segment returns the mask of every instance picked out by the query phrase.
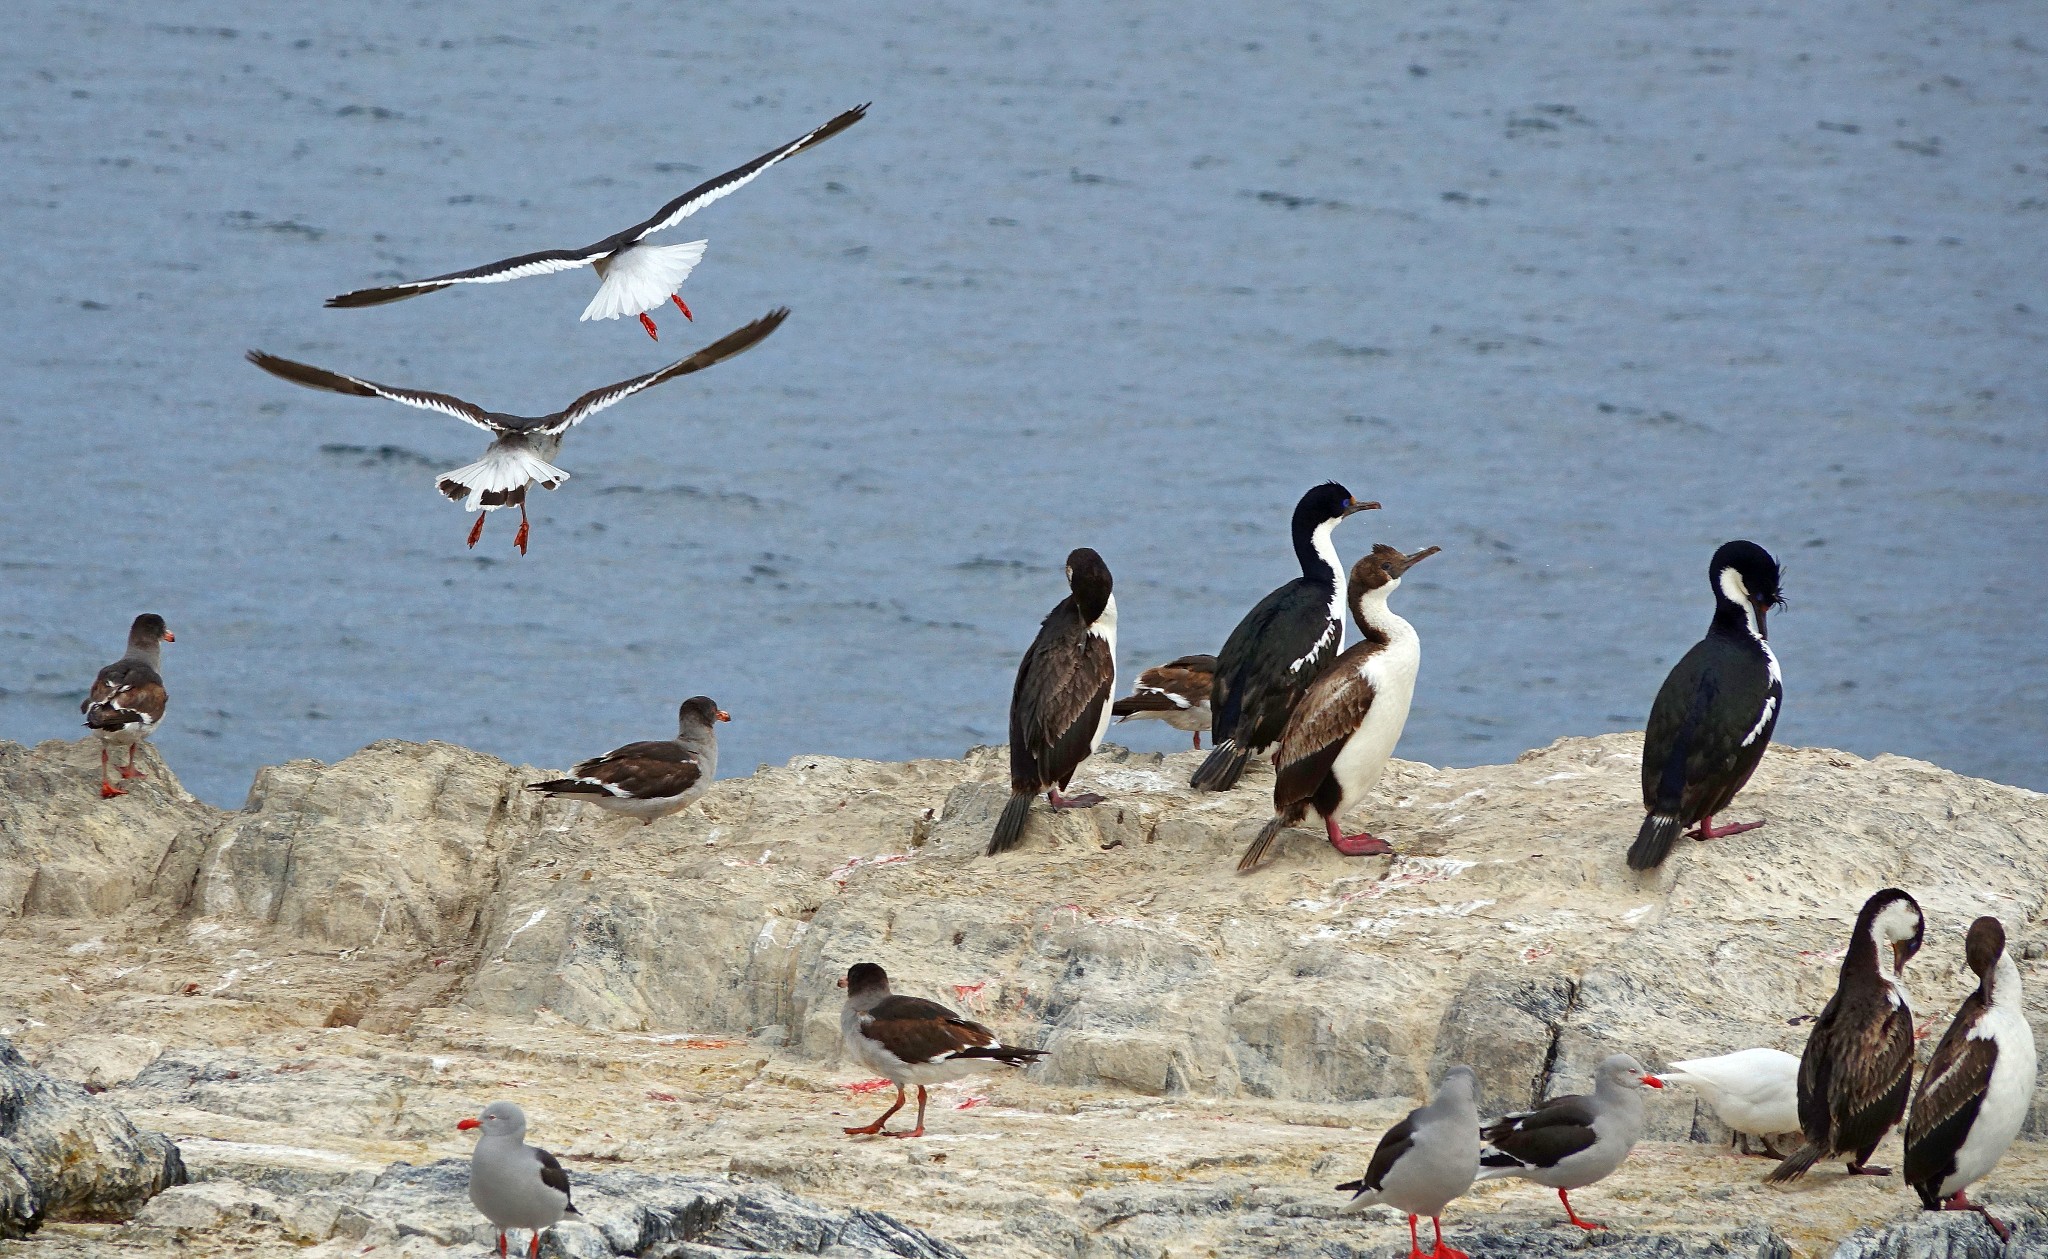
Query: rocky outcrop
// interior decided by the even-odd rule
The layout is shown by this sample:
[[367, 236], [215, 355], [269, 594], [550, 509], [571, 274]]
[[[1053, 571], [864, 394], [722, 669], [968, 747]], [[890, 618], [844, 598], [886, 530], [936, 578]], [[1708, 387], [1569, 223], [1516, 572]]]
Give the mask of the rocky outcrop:
[[22, 1237], [49, 1220], [122, 1220], [134, 1214], [153, 1195], [186, 1179], [177, 1145], [157, 1134], [140, 1131], [116, 1108], [93, 1098], [80, 1086], [55, 1079], [31, 1067], [10, 1042], [0, 1038], [0, 1237]]
[[[1923, 1021], [1939, 1029], [1969, 986], [1959, 940], [1973, 916], [1999, 913], [2028, 959], [2048, 953], [2048, 798], [1899, 758], [1774, 747], [1736, 812], [1771, 824], [1734, 841], [1683, 845], [1661, 871], [1637, 876], [1620, 860], [1637, 823], [1639, 735], [1562, 740], [1507, 765], [1450, 770], [1396, 761], [1359, 819], [1396, 845], [1397, 859], [1345, 860], [1308, 830], [1285, 835], [1266, 869], [1240, 877], [1234, 859], [1267, 815], [1267, 776], [1220, 796], [1185, 789], [1195, 755], [1099, 755], [1078, 782], [1108, 799], [1093, 810], [1034, 814], [1021, 849], [991, 860], [982, 849], [1007, 792], [1000, 748], [900, 765], [811, 756], [718, 784], [696, 807], [649, 827], [523, 791], [541, 773], [445, 744], [379, 743], [333, 766], [301, 761], [261, 773], [243, 811], [221, 814], [163, 794], [98, 801], [95, 752], [0, 748], [0, 767], [29, 758], [68, 769], [9, 779], [7, 842], [39, 855], [32, 905], [0, 933], [0, 960], [25, 977], [0, 1003], [50, 1066], [159, 1121], [262, 1148], [281, 1129], [301, 1146], [382, 1152], [375, 1166], [447, 1138], [456, 1116], [543, 1070], [557, 1091], [533, 1105], [588, 1128], [587, 1146], [650, 1173], [714, 1148], [738, 1170], [864, 1209], [905, 1188], [972, 1254], [1148, 1255], [1194, 1243], [1234, 1255], [1262, 1210], [1276, 1237], [1313, 1216], [1327, 1253], [1376, 1253], [1389, 1230], [1327, 1220], [1327, 1186], [1356, 1173], [1376, 1134], [1453, 1061], [1475, 1066], [1490, 1109], [1585, 1085], [1592, 1063], [1619, 1049], [1651, 1063], [1763, 1044], [1797, 1051], [1829, 992], [1857, 905], [1878, 886], [1907, 886], [1928, 911], [1928, 945], [1906, 974]], [[1045, 1061], [946, 1097], [942, 1137], [910, 1147], [952, 1154], [952, 1165], [892, 1162], [848, 1183], [833, 1160], [848, 1156], [820, 1107], [869, 1107], [839, 1094], [838, 977], [860, 959], [887, 965], [898, 988], [968, 1009], [1011, 1041], [1047, 1048]], [[1726, 1133], [1692, 1097], [1653, 1100], [1650, 1135], [1678, 1165], [1638, 1205], [1638, 1229], [1675, 1254], [1821, 1253], [1862, 1224], [1922, 1227], [1896, 1184], [1828, 1188], [1829, 1211], [1795, 1195], [1749, 1197], [1756, 1164], [1714, 1152]], [[1146, 1151], [1135, 1160], [1046, 1137], [1036, 1154], [945, 1145], [947, 1127], [1012, 1133], [1031, 1116], [1086, 1116], [1107, 1103], [1150, 1106], [1161, 1127], [1114, 1136]], [[1227, 1109], [1263, 1133], [1257, 1154], [1239, 1151], [1244, 1130], [1209, 1132], [1222, 1149], [1169, 1157], [1156, 1148], [1185, 1118]], [[644, 1122], [626, 1107], [698, 1106], [690, 1140], [619, 1145], [603, 1133]], [[1529, 1250], [1558, 1240], [1527, 1214], [1458, 1227]], [[1737, 1196], [1696, 1220], [1669, 1201], [1702, 1175]], [[305, 1237], [319, 1229], [255, 1197], [240, 1221]], [[308, 1183], [288, 1192], [241, 1166], [230, 1177], [286, 1202], [340, 1190]], [[155, 1209], [199, 1220], [221, 1205], [215, 1191], [181, 1194]], [[1994, 1187], [2032, 1191], [2023, 1174], [2048, 1158], [2028, 1145]], [[2028, 1011], [2048, 1044], [2048, 983], [2028, 972]], [[134, 813], [152, 839], [120, 847]], [[741, 1123], [761, 1107], [783, 1128]]]
[[82, 918], [105, 917], [119, 913], [153, 889], [164, 864], [185, 837], [214, 825], [223, 814], [186, 794], [151, 743], [138, 747], [135, 762], [145, 777], [124, 782], [125, 796], [105, 801], [98, 795], [100, 743], [91, 738], [72, 741], [49, 740], [31, 749], [0, 740], [0, 917], [44, 916]]

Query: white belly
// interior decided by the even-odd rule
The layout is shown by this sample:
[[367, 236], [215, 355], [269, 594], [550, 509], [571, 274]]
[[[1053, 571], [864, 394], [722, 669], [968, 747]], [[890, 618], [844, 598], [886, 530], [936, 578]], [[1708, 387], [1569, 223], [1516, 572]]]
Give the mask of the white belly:
[[153, 733], [156, 722], [145, 719], [113, 730], [100, 732], [103, 742], [108, 745], [120, 747], [133, 746], [149, 738]]
[[1999, 1052], [1986, 1093], [1970, 1131], [1956, 1156], [1956, 1170], [1940, 1185], [1940, 1195], [1945, 1198], [1987, 1175], [2016, 1137], [2028, 1113], [2036, 1081], [2037, 1064], [2031, 1030], [2024, 1016], [2014, 1009], [1993, 1007], [1984, 1020], [1985, 1030], [1997, 1033]]
[[1332, 770], [1342, 791], [1339, 815], [1359, 805], [1376, 785], [1401, 736], [1410, 709], [1419, 661], [1419, 645], [1412, 633], [1391, 642], [1386, 649], [1369, 657], [1364, 670], [1376, 693], [1365, 720], [1339, 753]]
[[704, 788], [698, 787], [674, 797], [652, 800], [641, 800], [603, 795], [579, 796], [575, 798], [589, 801], [605, 811], [636, 818], [649, 819], [662, 817], [678, 812], [703, 794]]

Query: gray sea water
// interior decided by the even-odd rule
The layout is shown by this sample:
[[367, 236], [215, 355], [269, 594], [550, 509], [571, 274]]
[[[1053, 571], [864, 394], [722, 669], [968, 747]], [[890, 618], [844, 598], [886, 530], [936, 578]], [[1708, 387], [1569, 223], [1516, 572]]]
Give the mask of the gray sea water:
[[[201, 797], [238, 803], [259, 764], [344, 755], [377, 737], [444, 738], [547, 767], [668, 729], [680, 698], [705, 691], [728, 707], [727, 772], [809, 751], [900, 758], [1002, 741], [1011, 675], [1077, 544], [1100, 549], [1117, 576], [1125, 670], [1219, 644], [1239, 615], [1292, 571], [1285, 517], [1303, 488], [1330, 477], [1387, 506], [1342, 528], [1339, 547], [1442, 545], [1396, 600], [1424, 637], [1423, 677], [1401, 754], [1446, 764], [1495, 762], [1563, 735], [1639, 727], [1662, 674], [1706, 626], [1713, 546], [1746, 535], [1780, 555], [1792, 606], [1772, 622], [1788, 685], [1780, 740], [1915, 757], [2048, 790], [2048, 654], [2041, 630], [2048, 495], [2048, 41], [2037, 0], [1918, 4], [1427, 0], [1423, 3], [585, 4], [26, 1], [11, 8], [0, 72], [0, 219], [10, 275], [0, 319], [0, 738], [76, 737], [78, 697], [140, 610], [169, 618], [167, 758]], [[560, 461], [574, 479], [536, 500], [532, 554], [516, 556], [507, 512], [466, 552], [467, 519], [430, 481], [481, 453], [481, 435], [440, 415], [293, 388], [242, 363], [247, 347], [531, 414], [672, 359], [783, 302], [796, 314], [758, 351], [607, 410], [571, 435]], [[868, 119], [667, 235], [711, 244], [656, 346], [631, 322], [577, 323], [595, 278], [578, 272], [348, 312], [321, 309], [329, 294], [609, 234], [693, 183], [870, 99]], [[1117, 731], [1135, 747], [1178, 748], [1184, 737], [1153, 723]]]

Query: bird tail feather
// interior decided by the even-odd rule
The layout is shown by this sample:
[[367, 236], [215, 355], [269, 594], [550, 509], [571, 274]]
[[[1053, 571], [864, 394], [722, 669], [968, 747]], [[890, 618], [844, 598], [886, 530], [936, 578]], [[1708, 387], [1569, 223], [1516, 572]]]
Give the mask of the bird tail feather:
[[1210, 754], [1192, 776], [1190, 785], [1200, 790], [1228, 790], [1234, 787], [1243, 773], [1251, 753], [1237, 746], [1234, 739], [1226, 739], [1214, 747]]
[[526, 789], [545, 793], [550, 796], [565, 795], [607, 795], [612, 794], [601, 784], [587, 779], [565, 778], [527, 784]]
[[1645, 819], [1627, 856], [1627, 864], [1632, 870], [1645, 871], [1656, 868], [1665, 860], [1681, 830], [1681, 823], [1676, 816], [1666, 813], [1651, 813]]
[[1786, 1158], [1766, 1178], [1768, 1183], [1785, 1183], [1803, 1176], [1825, 1154], [1820, 1146], [1809, 1141]]
[[652, 310], [668, 301], [701, 260], [707, 245], [705, 239], [668, 246], [635, 245], [609, 258], [601, 286], [579, 319], [583, 320], [615, 319]]
[[948, 1055], [948, 1059], [985, 1058], [1020, 1067], [1027, 1067], [1048, 1051], [999, 1045], [969, 1047]]
[[1014, 848], [1020, 841], [1023, 830], [1034, 796], [1030, 794], [1013, 794], [1007, 802], [994, 830], [987, 848], [987, 855], [996, 855]]
[[490, 510], [523, 503], [525, 487], [536, 482], [551, 490], [570, 475], [522, 446], [494, 445], [481, 460], [437, 476], [436, 488], [451, 500], [461, 500], [465, 511]]
[[1281, 831], [1289, 825], [1290, 821], [1283, 813], [1273, 818], [1264, 825], [1243, 854], [1237, 867], [1239, 873], [1248, 873], [1258, 866], [1265, 856], [1268, 849]]
[[1368, 1188], [1363, 1178], [1334, 1186], [1339, 1191], [1353, 1192], [1355, 1196], [1349, 1201], [1339, 1208], [1340, 1213], [1347, 1214], [1357, 1213], [1375, 1205], [1380, 1205], [1382, 1200], [1380, 1191]]

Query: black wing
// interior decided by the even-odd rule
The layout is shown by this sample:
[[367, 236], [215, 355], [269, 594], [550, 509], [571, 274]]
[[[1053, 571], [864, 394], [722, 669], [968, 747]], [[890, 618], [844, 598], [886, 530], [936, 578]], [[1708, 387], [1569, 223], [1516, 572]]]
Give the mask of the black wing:
[[1998, 1044], [1989, 1038], [1971, 1039], [1970, 1033], [1986, 1006], [1980, 990], [1968, 996], [1928, 1064], [1914, 1097], [1904, 1135], [1905, 1148], [1904, 1175], [1906, 1182], [1920, 1189], [1925, 1200], [1955, 1167], [1955, 1157], [1980, 1110], [1998, 1055]]
[[1113, 653], [1105, 640], [1086, 631], [1071, 595], [1049, 613], [1019, 666], [1010, 711], [1010, 749], [1013, 792], [1029, 794], [1066, 783], [1089, 752], [1105, 706], [1110, 702], [1114, 679]]
[[493, 433], [509, 431], [489, 413], [475, 405], [449, 395], [387, 386], [289, 360], [252, 349], [246, 356], [249, 361], [269, 373], [302, 386], [353, 396], [380, 397], [414, 407], [443, 413]]
[[[1598, 1140], [1589, 1098], [1583, 1095], [1566, 1095], [1546, 1101], [1533, 1111], [1505, 1116], [1482, 1131], [1482, 1138], [1514, 1163], [1546, 1169], [1593, 1145]], [[1493, 1166], [1512, 1165], [1482, 1157], [1482, 1165]]]
[[587, 417], [643, 390], [679, 376], [697, 372], [750, 349], [776, 330], [791, 312], [783, 306], [746, 325], [678, 362], [658, 370], [588, 392], [560, 412], [535, 427], [534, 431], [549, 435], [558, 435]]
[[1384, 1134], [1376, 1148], [1365, 1175], [1358, 1180], [1335, 1186], [1340, 1190], [1351, 1190], [1358, 1193], [1377, 1192], [1383, 1187], [1384, 1178], [1398, 1160], [1413, 1146], [1415, 1137], [1414, 1116], [1412, 1112]]
[[1297, 699], [1339, 653], [1342, 625], [1329, 618], [1327, 604], [1316, 598], [1312, 584], [1298, 578], [1268, 595], [1236, 626], [1220, 653], [1211, 698], [1213, 735], [1219, 743], [1228, 738], [1248, 751], [1269, 747], [1278, 741]]
[[464, 283], [496, 283], [582, 267], [614, 251], [619, 245], [614, 238], [580, 250], [551, 250], [520, 255], [460, 271], [414, 281], [353, 291], [327, 299], [324, 305], [328, 308], [357, 308], [384, 304]]
[[545, 1149], [534, 1147], [535, 1153], [541, 1166], [541, 1180], [544, 1185], [563, 1194], [566, 1198], [570, 1198], [569, 1207], [570, 1212], [575, 1213], [568, 1174], [553, 1154]]
[[1774, 728], [1783, 690], [1742, 646], [1711, 636], [1696, 644], [1669, 673], [1657, 696], [1646, 731], [1642, 769], [1643, 802], [1647, 811], [1675, 815], [1682, 825], [1692, 825], [1724, 807], [1755, 770]]
[[739, 167], [712, 178], [667, 203], [651, 217], [605, 243], [635, 242], [669, 227], [744, 186], [774, 165], [847, 129], [863, 117], [869, 105], [863, 104], [841, 114], [798, 139], [762, 155]]

